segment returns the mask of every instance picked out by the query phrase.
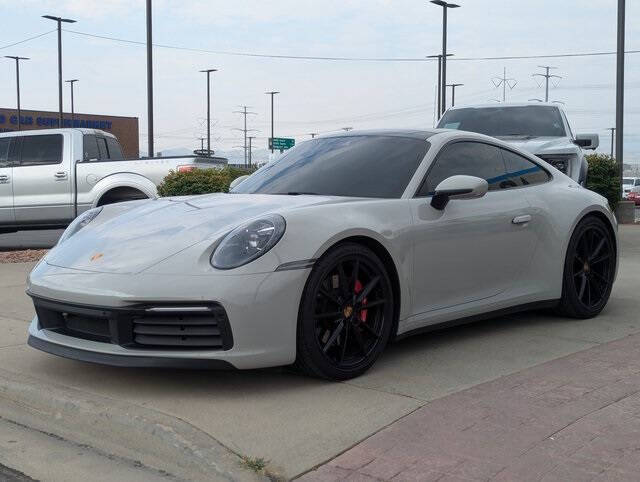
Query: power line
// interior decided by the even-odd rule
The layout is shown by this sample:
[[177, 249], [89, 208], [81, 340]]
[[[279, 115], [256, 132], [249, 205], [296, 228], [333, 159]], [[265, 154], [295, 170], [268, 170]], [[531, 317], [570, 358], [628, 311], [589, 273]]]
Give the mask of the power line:
[[545, 73], [536, 73], [531, 75], [534, 77], [545, 77], [545, 102], [549, 102], [549, 81], [553, 78], [562, 79], [561, 76], [549, 74], [551, 69], [557, 69], [557, 67], [547, 66], [539, 66], [539, 68], [545, 69]]
[[[164, 44], [155, 44], [154, 42], [153, 46], [159, 48], [223, 55], [249, 57], [300, 60], [343, 61], [386, 62], [431, 62], [438, 60], [420, 57], [401, 57], [397, 58], [379, 57], [355, 57], [284, 55], [206, 49], [186, 47]], [[599, 52], [567, 53], [532, 55], [510, 56], [482, 57], [460, 57], [448, 59], [450, 61], [468, 61], [501, 60], [537, 59], [552, 58], [581, 57], [615, 55], [616, 51], [603, 51]], [[145, 42], [126, 39], [111, 36], [94, 34], [83, 32], [65, 29], [65, 32], [78, 35], [136, 45], [146, 45]], [[626, 54], [635, 54], [640, 53], [640, 50], [628, 50]]]
[[248, 138], [247, 133], [250, 132], [257, 132], [257, 129], [247, 129], [247, 115], [257, 115], [257, 113], [248, 111], [249, 106], [240, 106], [242, 109], [242, 111], [234, 111], [234, 113], [238, 113], [243, 115], [244, 119], [244, 129], [235, 128], [232, 130], [238, 130], [244, 133], [244, 161], [245, 167], [247, 166], [248, 156], [247, 158], [248, 153], [247, 148], [248, 150], [247, 141]]
[[492, 81], [496, 88], [500, 87], [502, 84], [503, 90], [503, 102], [507, 101], [506, 100], [506, 88], [507, 86], [512, 90], [518, 82], [515, 79], [506, 77], [506, 66], [503, 71], [503, 77], [496, 77], [492, 79]]
[[42, 37], [49, 34], [57, 31], [57, 29], [54, 29], [28, 38], [9, 44], [2, 46], [0, 46], [0, 49], [4, 49], [17, 45]]

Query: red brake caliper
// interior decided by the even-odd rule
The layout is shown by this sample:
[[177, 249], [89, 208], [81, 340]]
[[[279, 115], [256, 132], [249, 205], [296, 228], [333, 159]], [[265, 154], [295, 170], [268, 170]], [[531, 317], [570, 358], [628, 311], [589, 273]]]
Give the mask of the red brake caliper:
[[[354, 291], [356, 295], [360, 293], [363, 289], [362, 283], [358, 280], [356, 280], [354, 288]], [[362, 322], [366, 322], [367, 316], [367, 311], [369, 310], [363, 309], [360, 313], [359, 317]], [[361, 305], [366, 306], [367, 302], [367, 298], [364, 298], [364, 299]]]

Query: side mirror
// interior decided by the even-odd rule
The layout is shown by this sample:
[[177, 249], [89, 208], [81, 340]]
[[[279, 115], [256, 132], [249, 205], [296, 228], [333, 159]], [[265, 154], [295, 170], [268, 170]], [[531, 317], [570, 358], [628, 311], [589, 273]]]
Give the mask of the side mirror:
[[230, 183], [229, 190], [233, 189], [234, 188], [247, 178], [250, 176], [248, 175], [244, 175], [236, 178]]
[[438, 210], [444, 210], [449, 201], [455, 199], [463, 200], [466, 199], [473, 199], [482, 197], [488, 192], [488, 184], [486, 180], [474, 176], [460, 175], [456, 175], [448, 178], [439, 183], [433, 196], [431, 202], [431, 206]]
[[583, 149], [594, 150], [599, 146], [599, 134], [577, 134], [574, 142], [575, 144], [583, 148]]

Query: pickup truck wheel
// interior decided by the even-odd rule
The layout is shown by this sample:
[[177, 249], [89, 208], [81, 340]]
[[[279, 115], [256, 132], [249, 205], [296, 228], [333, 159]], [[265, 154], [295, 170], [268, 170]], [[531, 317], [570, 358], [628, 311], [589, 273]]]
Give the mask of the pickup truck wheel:
[[102, 196], [96, 206], [104, 206], [104, 205], [127, 201], [143, 199], [147, 199], [149, 197], [144, 193], [137, 189], [129, 187], [119, 187], [111, 190], [107, 192]]

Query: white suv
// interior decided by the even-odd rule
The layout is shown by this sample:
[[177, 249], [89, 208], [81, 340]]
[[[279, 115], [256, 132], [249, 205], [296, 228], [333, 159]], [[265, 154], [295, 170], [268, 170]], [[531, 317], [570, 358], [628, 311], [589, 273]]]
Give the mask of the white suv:
[[623, 177], [623, 198], [627, 198], [628, 194], [631, 192], [634, 187], [640, 187], [640, 178], [638, 177]]
[[574, 136], [564, 111], [558, 104], [546, 103], [503, 103], [474, 106], [456, 106], [449, 109], [440, 120], [437, 127], [475, 132], [498, 138], [538, 156], [582, 185], [585, 184], [588, 167], [583, 150], [587, 149], [594, 150], [599, 146], [599, 136], [595, 134], [586, 134]]

